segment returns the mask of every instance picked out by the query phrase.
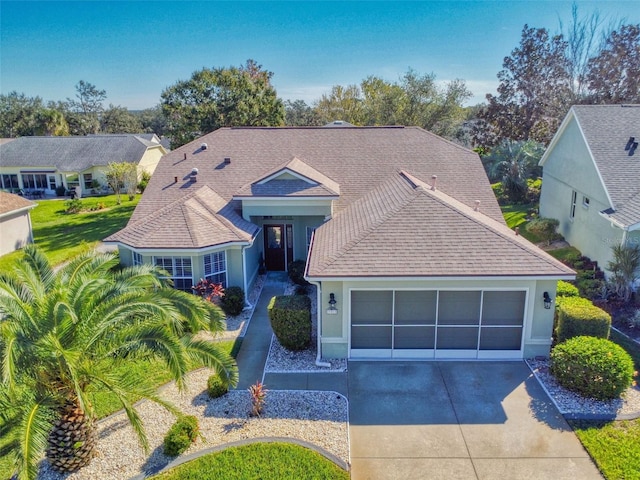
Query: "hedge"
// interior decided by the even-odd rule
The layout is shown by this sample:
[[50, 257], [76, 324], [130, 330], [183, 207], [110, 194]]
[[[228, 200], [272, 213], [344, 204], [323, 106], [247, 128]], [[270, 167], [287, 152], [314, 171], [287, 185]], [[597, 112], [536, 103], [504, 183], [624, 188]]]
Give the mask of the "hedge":
[[169, 456], [176, 456], [181, 454], [196, 440], [199, 433], [199, 427], [197, 418], [194, 416], [181, 416], [171, 427], [164, 438], [164, 453]]
[[311, 330], [312, 330], [310, 309], [311, 305], [309, 297], [305, 295], [291, 295], [289, 296], [277, 296], [272, 298], [268, 306], [269, 317], [272, 329], [281, 345], [287, 349], [296, 351], [305, 349], [311, 342]]
[[556, 297], [579, 297], [579, 292], [578, 288], [574, 285], [568, 282], [562, 281], [558, 281], [557, 286]]
[[607, 339], [609, 335], [611, 323], [611, 316], [603, 310], [597, 307], [589, 300], [579, 297], [564, 297], [561, 301], [557, 303], [557, 318], [556, 337], [558, 342], [562, 342], [574, 337], [583, 335]]
[[551, 372], [562, 386], [583, 396], [603, 400], [608, 400], [619, 397], [632, 383], [634, 374], [634, 363], [629, 354], [621, 347], [613, 342], [605, 339], [586, 336], [578, 336], [556, 346], [552, 351], [550, 356], [551, 364]]

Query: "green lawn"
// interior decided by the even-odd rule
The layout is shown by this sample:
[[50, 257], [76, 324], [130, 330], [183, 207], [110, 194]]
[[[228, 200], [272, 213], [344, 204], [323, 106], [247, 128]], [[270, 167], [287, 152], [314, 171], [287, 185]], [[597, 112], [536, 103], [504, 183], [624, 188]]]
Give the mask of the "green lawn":
[[526, 226], [528, 222], [527, 219], [529, 212], [536, 206], [531, 204], [525, 205], [503, 205], [500, 207], [508, 227], [511, 229], [518, 227], [521, 235], [533, 243], [540, 243], [542, 239], [527, 230]]
[[349, 473], [314, 451], [297, 445], [284, 443], [257, 443], [244, 446], [231, 448], [204, 456], [179, 466], [166, 473], [153, 477], [157, 480], [212, 480], [216, 479], [239, 480], [346, 480], [350, 478]]
[[[138, 202], [140, 194], [133, 201], [129, 201], [126, 195], [121, 196], [122, 204], [117, 206], [115, 195], [100, 197], [92, 197], [81, 199], [83, 207], [87, 209], [103, 204], [105, 208], [101, 210], [71, 214], [65, 213], [65, 199], [39, 200], [35, 203], [39, 205], [31, 211], [31, 217], [35, 242], [47, 256], [52, 263], [56, 265], [65, 261], [86, 249], [95, 246], [99, 241], [121, 229], [125, 226]], [[18, 260], [22, 255], [19, 251], [0, 257], [0, 270], [9, 270]]]
[[561, 261], [571, 258], [581, 257], [581, 252], [574, 247], [570, 246], [566, 247], [547, 251], [550, 255]]

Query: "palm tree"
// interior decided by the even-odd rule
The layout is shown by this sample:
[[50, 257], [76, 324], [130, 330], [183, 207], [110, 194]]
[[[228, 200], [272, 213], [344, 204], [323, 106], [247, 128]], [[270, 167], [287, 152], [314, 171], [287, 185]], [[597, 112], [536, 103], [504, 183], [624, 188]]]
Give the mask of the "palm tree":
[[152, 386], [148, 386], [139, 378], [113, 369], [114, 362], [147, 356], [162, 359], [179, 388], [184, 388], [184, 377], [193, 361], [214, 369], [229, 386], [237, 384], [238, 374], [234, 360], [211, 343], [194, 339], [194, 334], [202, 330], [219, 331], [223, 328], [223, 316], [218, 307], [196, 296], [170, 288], [156, 267], [145, 265], [116, 269], [119, 260], [112, 254], [83, 253], [55, 272], [44, 255], [33, 246], [28, 246], [22, 263], [10, 274], [0, 273], [0, 359], [2, 368], [0, 390], [0, 426], [5, 450], [14, 458], [18, 479], [34, 479], [37, 475], [38, 463], [44, 451], [53, 468], [62, 471], [73, 471], [88, 463], [93, 455], [95, 443], [95, 414], [91, 401], [91, 390], [100, 389], [114, 393], [146, 450], [148, 445], [141, 421], [133, 405], [134, 400], [141, 397], [156, 401], [176, 414], [176, 409], [158, 396]]
[[640, 276], [640, 245], [624, 244], [621, 244], [612, 246], [613, 260], [608, 262], [607, 268], [612, 274], [610, 279], [614, 286], [616, 293], [625, 303], [630, 300], [633, 290], [633, 286], [635, 282]]
[[512, 201], [523, 201], [528, 190], [527, 180], [540, 174], [538, 163], [544, 152], [544, 146], [534, 141], [515, 141], [506, 139], [493, 149], [491, 153], [482, 159], [484, 165], [491, 182], [501, 181], [504, 190]]

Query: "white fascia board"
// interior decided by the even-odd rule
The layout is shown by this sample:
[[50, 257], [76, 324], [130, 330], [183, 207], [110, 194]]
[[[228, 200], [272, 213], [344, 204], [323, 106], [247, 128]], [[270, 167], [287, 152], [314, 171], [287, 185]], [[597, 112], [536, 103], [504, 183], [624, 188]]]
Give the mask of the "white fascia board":
[[0, 214], [0, 218], [2, 218], [22, 213], [27, 212], [36, 207], [38, 205], [36, 204], [32, 205], [19, 208], [18, 209], [7, 212]]
[[562, 280], [575, 280], [576, 276], [568, 274], [562, 275], [521, 276], [437, 276], [389, 277], [333, 277], [311, 276], [305, 276], [305, 280], [318, 282], [327, 281], [345, 282], [347, 281], [376, 282], [413, 281], [504, 281], [508, 280], [513, 281]]
[[103, 242], [107, 245], [116, 245], [130, 250], [143, 255], [199, 255], [225, 250], [236, 247], [238, 248], [247, 246], [251, 246], [254, 242], [230, 242], [218, 245], [200, 248], [198, 249], [191, 248], [187, 249], [167, 248], [136, 248], [121, 242]]

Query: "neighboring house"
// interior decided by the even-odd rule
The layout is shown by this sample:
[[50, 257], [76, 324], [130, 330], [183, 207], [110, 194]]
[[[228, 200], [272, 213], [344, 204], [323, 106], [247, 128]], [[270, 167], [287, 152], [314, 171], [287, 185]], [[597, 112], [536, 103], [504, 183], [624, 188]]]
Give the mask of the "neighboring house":
[[30, 210], [36, 207], [35, 203], [20, 196], [4, 192], [0, 192], [0, 256], [10, 253], [25, 246], [27, 244], [33, 242], [32, 226], [30, 216]]
[[569, 243], [577, 248], [585, 255], [596, 261], [603, 270], [612, 258], [612, 246], [622, 244], [640, 244], [640, 152], [637, 148], [640, 140], [640, 105], [581, 105], [572, 107], [551, 142], [540, 162], [543, 169], [543, 178], [540, 205], [540, 216], [554, 218], [560, 221], [559, 231]]
[[8, 143], [0, 144], [0, 188], [11, 192], [37, 190], [49, 195], [54, 194], [57, 187], [63, 186], [68, 190], [80, 188], [83, 196], [106, 186], [105, 172], [109, 162], [130, 162], [138, 165], [139, 175], [144, 170], [153, 173], [160, 159], [167, 151], [160, 143], [158, 137], [152, 134], [123, 134], [115, 135], [20, 137]]
[[201, 277], [250, 290], [263, 260], [267, 270], [283, 271], [292, 260], [307, 259], [306, 277], [318, 287], [319, 346], [323, 357], [438, 358], [518, 358], [549, 354], [554, 311], [543, 304], [545, 292], [553, 299], [558, 279], [574, 279], [574, 272], [507, 228], [477, 154], [416, 127], [344, 127], [338, 128], [221, 128], [164, 156], [126, 228], [106, 239], [117, 244], [124, 264], [154, 263], [169, 271], [175, 286], [188, 291]]

